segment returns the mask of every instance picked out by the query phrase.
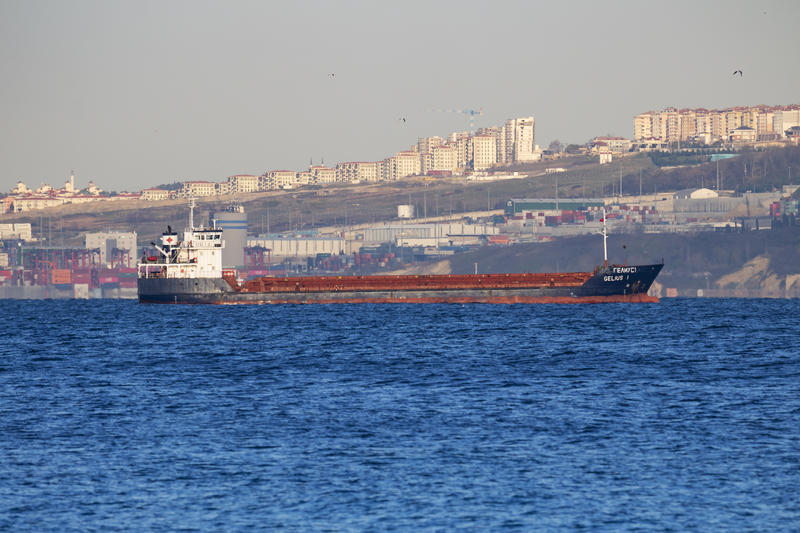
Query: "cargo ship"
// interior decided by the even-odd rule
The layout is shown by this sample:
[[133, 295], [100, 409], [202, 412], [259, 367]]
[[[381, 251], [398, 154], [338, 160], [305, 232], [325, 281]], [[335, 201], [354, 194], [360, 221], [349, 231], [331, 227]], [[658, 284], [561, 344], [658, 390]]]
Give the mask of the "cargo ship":
[[182, 238], [170, 228], [161, 235], [159, 244], [152, 243], [159, 255], [145, 257], [138, 265], [138, 299], [142, 303], [223, 304], [438, 303], [579, 303], [658, 302], [658, 298], [648, 295], [648, 291], [664, 264], [634, 265], [609, 265], [607, 258], [607, 233], [603, 216], [604, 263], [591, 272], [480, 274], [458, 275], [389, 275], [261, 277], [244, 281], [238, 281], [235, 270], [222, 268], [222, 251], [224, 244], [222, 229], [215, 227], [195, 227], [193, 221], [194, 203], [190, 203], [189, 225]]

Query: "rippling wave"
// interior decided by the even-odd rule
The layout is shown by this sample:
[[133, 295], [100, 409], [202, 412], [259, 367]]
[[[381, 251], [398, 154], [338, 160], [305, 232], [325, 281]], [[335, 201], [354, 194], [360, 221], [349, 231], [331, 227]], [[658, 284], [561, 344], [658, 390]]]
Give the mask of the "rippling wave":
[[294, 531], [385, 530], [789, 530], [799, 527], [800, 373], [797, 302], [763, 300], [666, 300], [654, 305], [519, 305], [149, 306], [117, 301], [4, 301], [0, 313], [0, 529], [20, 531], [67, 530], [237, 530], [274, 529]]

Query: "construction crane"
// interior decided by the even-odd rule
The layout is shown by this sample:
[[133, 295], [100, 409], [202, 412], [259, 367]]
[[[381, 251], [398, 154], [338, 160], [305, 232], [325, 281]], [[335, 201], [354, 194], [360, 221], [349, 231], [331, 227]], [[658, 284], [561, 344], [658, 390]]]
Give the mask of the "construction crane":
[[474, 125], [475, 117], [483, 114], [482, 106], [479, 110], [467, 109], [435, 109], [434, 111], [438, 112], [449, 113], [454, 113], [463, 114], [465, 118], [470, 133], [474, 132]]

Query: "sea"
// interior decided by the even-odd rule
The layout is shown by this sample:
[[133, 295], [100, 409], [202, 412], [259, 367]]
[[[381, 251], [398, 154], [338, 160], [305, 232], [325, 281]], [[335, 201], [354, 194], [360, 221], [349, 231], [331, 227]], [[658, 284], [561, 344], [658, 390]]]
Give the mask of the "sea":
[[354, 305], [206, 306], [145, 305], [130, 301], [100, 300], [5, 301], [0, 302], [0, 531], [800, 531], [800, 300], [666, 299], [657, 304], [545, 305], [362, 304]]

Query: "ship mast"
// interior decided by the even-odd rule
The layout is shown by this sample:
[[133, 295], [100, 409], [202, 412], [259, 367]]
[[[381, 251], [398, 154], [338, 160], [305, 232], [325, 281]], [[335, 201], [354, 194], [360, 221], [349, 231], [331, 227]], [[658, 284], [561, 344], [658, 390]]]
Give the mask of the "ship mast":
[[607, 242], [606, 219], [606, 212], [604, 206], [603, 211], [602, 218], [601, 220], [603, 224], [602, 229], [603, 242], [604, 258], [604, 268], [608, 268], [607, 249]]
[[194, 226], [193, 217], [195, 205], [195, 199], [196, 198], [192, 197], [189, 200], [189, 231], [193, 231], [194, 230]]

